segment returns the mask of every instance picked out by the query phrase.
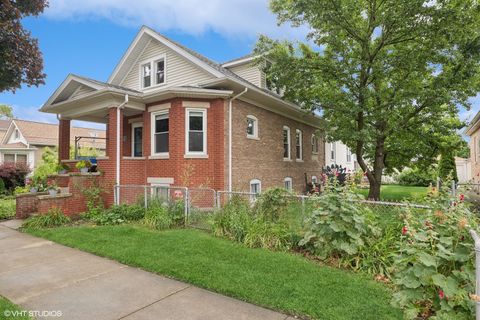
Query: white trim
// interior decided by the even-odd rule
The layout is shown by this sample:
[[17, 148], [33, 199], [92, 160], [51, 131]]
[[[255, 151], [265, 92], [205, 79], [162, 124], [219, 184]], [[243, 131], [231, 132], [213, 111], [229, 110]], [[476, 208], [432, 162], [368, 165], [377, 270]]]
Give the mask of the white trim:
[[248, 134], [248, 131], [247, 134], [247, 138], [252, 139], [259, 140], [258, 121], [258, 120], [255, 116], [251, 115], [247, 115], [247, 129], [248, 127], [248, 120], [253, 120], [253, 134]]
[[283, 155], [285, 150], [284, 147], [285, 143], [284, 138], [284, 132], [287, 131], [288, 133], [287, 137], [288, 147], [288, 157], [285, 157], [284, 155], [283, 160], [286, 161], [291, 161], [291, 132], [289, 127], [287, 126], [283, 126], [282, 133], [282, 144], [283, 148], [282, 149]]
[[138, 156], [143, 158], [144, 154], [143, 141], [144, 141], [143, 122], [136, 122], [131, 124], [131, 157], [134, 158], [138, 158], [134, 155], [135, 137], [134, 132], [135, 128], [137, 128], [141, 127], [142, 129], [142, 156]]
[[[166, 54], [160, 54], [152, 58], [144, 60], [139, 62], [140, 69], [139, 71], [140, 89], [144, 91], [160, 87], [167, 85], [167, 78], [166, 74], [167, 66], [167, 61]], [[156, 80], [157, 62], [161, 60], [165, 61], [164, 62], [164, 82], [160, 83], [157, 83]], [[150, 65], [150, 86], [145, 87], [143, 81], [143, 66], [148, 64]]]
[[130, 124], [138, 123], [139, 122], [143, 122], [143, 118], [142, 117], [138, 117], [138, 118], [129, 119], [128, 122]]
[[252, 185], [257, 184], [258, 184], [258, 193], [257, 191], [256, 195], [250, 195], [250, 199], [252, 202], [256, 200], [257, 195], [259, 195], [262, 191], [262, 187], [261, 180], [257, 179], [251, 179], [249, 183], [249, 193], [255, 193], [252, 190]]
[[[155, 159], [152, 157], [164, 158], [168, 158], [169, 156], [169, 152], [162, 152], [156, 153], [155, 150], [155, 120], [156, 116], [163, 115], [167, 115], [169, 120], [169, 128], [168, 134], [169, 132], [169, 139], [170, 137], [170, 120], [169, 109], [165, 109], [163, 110], [158, 111], [154, 112], [151, 112], [150, 129], [151, 127], [150, 134], [151, 146], [151, 150], [149, 159]], [[170, 150], [169, 146], [169, 142], [168, 145], [168, 150]]]
[[[208, 156], [207, 147], [207, 135], [208, 129], [207, 124], [208, 126], [207, 117], [207, 109], [201, 108], [186, 108], [185, 111], [185, 157], [193, 157], [198, 156], [203, 157]], [[203, 152], [189, 151], [189, 120], [191, 112], [198, 112], [202, 113], [202, 118], [203, 146]]]
[[206, 109], [210, 108], [210, 102], [196, 101], [182, 101], [182, 106], [186, 108], [201, 108]]
[[[300, 161], [299, 162], [303, 161], [303, 133], [300, 129], [296, 129], [295, 134], [295, 155], [296, 161]], [[297, 134], [299, 137], [300, 156], [301, 157], [298, 157], [297, 152]]]
[[[287, 191], [292, 191], [293, 189], [293, 179], [290, 177], [285, 177], [284, 180], [284, 186]], [[289, 187], [287, 187], [287, 182], [289, 183]]]
[[228, 62], [221, 64], [221, 66], [225, 68], [229, 68], [240, 65], [245, 64], [254, 60], [260, 57], [260, 55], [255, 55], [257, 56], [252, 56], [237, 60]]
[[154, 155], [148, 156], [148, 159], [153, 160], [165, 159], [169, 159], [169, 153], [163, 153], [165, 154]]
[[174, 184], [174, 178], [172, 177], [147, 177], [147, 183], [152, 184], [170, 184], [168, 185]]
[[158, 111], [167, 110], [171, 108], [171, 103], [162, 103], [164, 104], [155, 105], [148, 108], [149, 113], [150, 112], [154, 112]]

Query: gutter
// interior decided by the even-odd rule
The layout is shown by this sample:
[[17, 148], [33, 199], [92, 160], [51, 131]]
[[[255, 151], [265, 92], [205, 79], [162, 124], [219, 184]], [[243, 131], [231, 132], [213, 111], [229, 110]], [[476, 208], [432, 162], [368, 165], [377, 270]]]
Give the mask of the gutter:
[[245, 90], [229, 99], [228, 123], [228, 191], [232, 193], [232, 113], [233, 107], [232, 102], [244, 94], [249, 90], [245, 86]]
[[[128, 94], [125, 94], [125, 98], [124, 102], [117, 106], [116, 119], [116, 182], [116, 186], [120, 186], [120, 141], [121, 137], [120, 132], [120, 109], [124, 108], [124, 106], [128, 103], [129, 99], [129, 98]], [[119, 204], [119, 196], [117, 191], [116, 203]]]

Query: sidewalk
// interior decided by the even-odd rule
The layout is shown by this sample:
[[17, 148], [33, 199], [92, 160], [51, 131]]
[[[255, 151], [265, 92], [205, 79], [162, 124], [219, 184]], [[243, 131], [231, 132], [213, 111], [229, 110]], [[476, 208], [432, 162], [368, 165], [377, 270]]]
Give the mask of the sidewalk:
[[[26, 310], [45, 311], [61, 311], [62, 315], [61, 319], [173, 319], [203, 319], [207, 320], [222, 319], [291, 319], [285, 315], [247, 303], [204, 290], [185, 283], [173, 280], [87, 253], [12, 230], [16, 222], [0, 222], [0, 294]], [[59, 319], [59, 317], [49, 317], [46, 319]]]

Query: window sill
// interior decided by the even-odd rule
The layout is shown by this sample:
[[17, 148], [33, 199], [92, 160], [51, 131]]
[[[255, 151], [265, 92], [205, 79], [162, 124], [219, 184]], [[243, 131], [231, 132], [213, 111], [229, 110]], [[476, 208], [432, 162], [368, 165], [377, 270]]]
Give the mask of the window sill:
[[208, 159], [208, 154], [185, 154], [184, 157], [186, 159], [196, 159], [194, 158], [203, 159]]
[[283, 158], [283, 161], [288, 162], [292, 162], [292, 159], [288, 158]]
[[149, 159], [169, 159], [169, 153], [165, 153], [167, 154], [162, 154], [152, 155], [147, 158]]
[[247, 137], [246, 135], [247, 139], [256, 140], [260, 140], [260, 138], [255, 136], [251, 136], [247, 135]]
[[304, 160], [302, 159], [297, 159], [294, 161], [299, 162], [304, 162]]
[[128, 156], [124, 156], [123, 159], [126, 160], [145, 160], [146, 158], [142, 156], [143, 157]]

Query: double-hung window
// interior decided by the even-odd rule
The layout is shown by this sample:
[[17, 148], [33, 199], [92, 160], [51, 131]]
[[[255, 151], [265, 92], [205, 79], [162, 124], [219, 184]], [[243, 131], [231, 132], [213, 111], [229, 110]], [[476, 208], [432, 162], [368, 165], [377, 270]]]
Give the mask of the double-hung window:
[[161, 85], [166, 83], [166, 61], [165, 57], [161, 57], [141, 64], [141, 70], [140, 68], [141, 78], [141, 88], [149, 88], [154, 86]]
[[196, 156], [207, 156], [207, 113], [206, 109], [195, 109], [186, 109], [186, 155]]
[[152, 155], [163, 155], [168, 156], [169, 150], [169, 115], [168, 111], [162, 111], [160, 112], [156, 112], [152, 113]]
[[286, 190], [288, 191], [292, 191], [292, 184], [293, 186], [292, 178], [290, 177], [286, 177], [284, 180], [284, 185]]
[[257, 195], [261, 193], [261, 181], [257, 179], [252, 179], [250, 182], [250, 199], [251, 201], [255, 201], [257, 197]]
[[314, 133], [311, 138], [312, 149], [312, 153], [314, 154], [318, 154], [318, 139], [316, 135]]
[[246, 130], [247, 134], [247, 138], [256, 139], [258, 139], [258, 120], [255, 116], [251, 115], [248, 115], [247, 118], [247, 125]]
[[291, 159], [290, 154], [290, 128], [286, 126], [284, 126], [283, 129], [283, 156], [284, 160], [289, 160]]
[[296, 159], [299, 160], [303, 160], [303, 144], [302, 131], [297, 129], [295, 137], [296, 137], [295, 142], [296, 140]]
[[350, 149], [350, 148], [347, 147], [346, 152], [346, 161], [348, 162], [352, 162], [352, 153]]
[[335, 160], [335, 143], [331, 142], [333, 143], [330, 143], [330, 158], [331, 160]]

